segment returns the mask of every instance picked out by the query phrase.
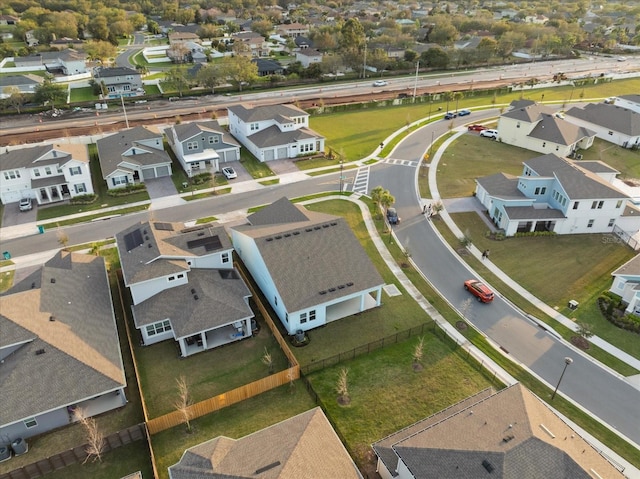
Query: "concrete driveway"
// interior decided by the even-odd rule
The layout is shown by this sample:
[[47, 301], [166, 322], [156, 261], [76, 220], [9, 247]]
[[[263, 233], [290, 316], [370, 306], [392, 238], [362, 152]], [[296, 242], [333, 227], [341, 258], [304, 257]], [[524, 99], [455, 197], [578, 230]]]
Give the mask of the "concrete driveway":
[[170, 176], [158, 178], [145, 180], [144, 184], [145, 184], [151, 200], [165, 197], [170, 196], [177, 195], [178, 193], [172, 180]]
[[13, 226], [35, 222], [37, 217], [37, 204], [35, 198], [33, 201], [33, 209], [29, 211], [23, 212], [19, 211], [19, 202], [5, 204], [2, 219], [2, 227], [6, 227]]

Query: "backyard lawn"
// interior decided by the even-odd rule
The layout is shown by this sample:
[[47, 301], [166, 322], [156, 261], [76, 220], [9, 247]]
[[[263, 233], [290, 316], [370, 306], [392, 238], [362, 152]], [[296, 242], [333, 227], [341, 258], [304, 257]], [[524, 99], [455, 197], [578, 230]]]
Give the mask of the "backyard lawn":
[[600, 139], [596, 138], [593, 144], [589, 149], [579, 151], [583, 156], [583, 160], [601, 160], [617, 170], [621, 173], [620, 178], [631, 178], [640, 180], [640, 150], [636, 150], [626, 149]]
[[[309, 375], [309, 379], [337, 430], [344, 439], [348, 448], [358, 465], [362, 466], [371, 454], [370, 444], [394, 432], [443, 409], [475, 393], [492, 385], [487, 377], [459, 355], [440, 339], [430, 333], [424, 334], [422, 370], [414, 371], [412, 364], [412, 355], [418, 343], [417, 337], [337, 365]], [[350, 405], [340, 406], [337, 401], [336, 385], [342, 368], [348, 369], [348, 386]]]

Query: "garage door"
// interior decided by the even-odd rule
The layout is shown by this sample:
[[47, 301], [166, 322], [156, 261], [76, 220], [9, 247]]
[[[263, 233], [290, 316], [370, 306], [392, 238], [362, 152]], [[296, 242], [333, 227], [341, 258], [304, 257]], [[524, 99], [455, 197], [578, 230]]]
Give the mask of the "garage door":
[[274, 150], [265, 150], [264, 153], [264, 157], [265, 161], [270, 161], [274, 159]]
[[157, 173], [157, 177], [161, 177], [168, 176], [170, 175], [169, 168], [168, 166], [160, 166], [159, 168], [158, 166], [156, 173]]
[[224, 161], [226, 162], [239, 160], [238, 156], [237, 155], [237, 150], [229, 150], [224, 152]]
[[156, 175], [155, 168], [145, 168], [147, 169], [143, 169], [142, 172], [143, 179], [151, 179], [156, 178]]
[[278, 159], [284, 159], [288, 157], [287, 148], [285, 147], [283, 148], [278, 148]]

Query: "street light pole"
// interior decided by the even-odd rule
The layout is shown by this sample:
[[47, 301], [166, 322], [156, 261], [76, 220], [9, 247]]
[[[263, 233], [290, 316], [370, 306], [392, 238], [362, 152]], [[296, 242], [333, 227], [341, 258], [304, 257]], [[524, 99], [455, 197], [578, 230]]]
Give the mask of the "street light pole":
[[341, 195], [343, 192], [343, 168], [344, 170], [343, 160], [340, 160], [340, 170], [339, 189]]
[[419, 69], [419, 61], [418, 59], [416, 66], [416, 70], [414, 86], [413, 95], [413, 103], [415, 103], [415, 101], [417, 90], [418, 77]]
[[121, 101], [124, 113], [124, 116], [127, 130], [129, 128], [129, 124], [128, 120], [125, 106], [124, 101], [124, 97], [122, 92], [121, 95]]
[[555, 389], [551, 397], [551, 400], [553, 400], [559, 387], [566, 370], [569, 365], [572, 364], [573, 360], [571, 357], [565, 357], [564, 359], [565, 365]]

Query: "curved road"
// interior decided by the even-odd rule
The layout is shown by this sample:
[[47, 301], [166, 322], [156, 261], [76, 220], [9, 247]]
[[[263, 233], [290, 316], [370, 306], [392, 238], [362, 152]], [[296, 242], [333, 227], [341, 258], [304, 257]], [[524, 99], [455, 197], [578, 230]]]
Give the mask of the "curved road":
[[[421, 201], [416, 192], [416, 166], [385, 163], [372, 166], [369, 181], [370, 188], [381, 184], [395, 196], [397, 210], [404, 221], [394, 230], [398, 240], [411, 254], [412, 260], [441, 294], [479, 329], [501, 347], [513, 360], [525, 366], [554, 388], [565, 365], [564, 358], [568, 356], [574, 360], [564, 375], [559, 391], [596, 417], [636, 444], [640, 444], [640, 392], [618, 375], [605, 368], [549, 333], [541, 329], [521, 312], [499, 296], [490, 305], [467, 300], [471, 297], [462, 287], [463, 281], [476, 275], [442, 240], [433, 225], [421, 213]], [[432, 135], [436, 138], [448, 131], [449, 121], [439, 121], [426, 126], [412, 134], [390, 154], [391, 159], [418, 162], [429, 145]], [[480, 120], [484, 117], [498, 116], [495, 110], [472, 114], [471, 119], [456, 120], [457, 124]]]

